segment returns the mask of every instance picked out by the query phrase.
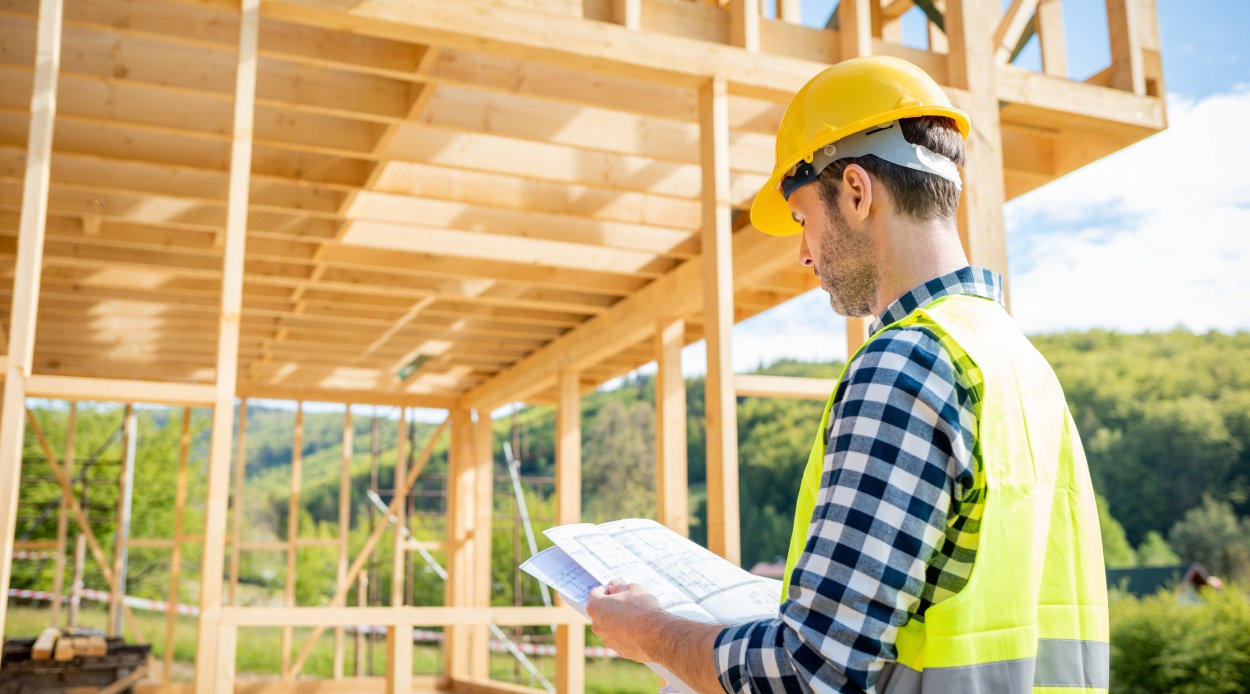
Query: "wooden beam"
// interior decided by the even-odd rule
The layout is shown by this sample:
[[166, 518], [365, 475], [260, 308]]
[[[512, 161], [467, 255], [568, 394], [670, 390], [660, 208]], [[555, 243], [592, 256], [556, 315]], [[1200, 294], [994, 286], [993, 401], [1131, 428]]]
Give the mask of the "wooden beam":
[[708, 515], [708, 548], [736, 565], [740, 560], [737, 477], [737, 426], [732, 355], [733, 297], [733, 264], [731, 212], [728, 199], [728, 152], [727, 88], [723, 80], [712, 79], [700, 89], [704, 221], [702, 233], [703, 265], [703, 311], [707, 349], [706, 416]]
[[[298, 555], [299, 525], [301, 506], [303, 439], [303, 401], [296, 403], [288, 501], [287, 534], [285, 548], [286, 568], [285, 575], [284, 606], [289, 607], [296, 607], [296, 573], [298, 565]], [[293, 632], [291, 626], [283, 626], [282, 631], [280, 670], [285, 681], [293, 681], [289, 670]]]
[[28, 396], [52, 399], [104, 402], [132, 402], [192, 406], [205, 406], [214, 404], [212, 385], [164, 382], [75, 377], [35, 374], [30, 377], [27, 388]]
[[[493, 457], [494, 444], [491, 418], [489, 410], [479, 409], [474, 427], [473, 463], [474, 467], [473, 506], [474, 515], [473, 530], [474, 541], [472, 561], [474, 566], [470, 590], [472, 607], [491, 607], [491, 561], [494, 472]], [[484, 681], [490, 678], [490, 665], [489, 632], [485, 624], [472, 629], [472, 649], [470, 655], [470, 675], [473, 680]]]
[[996, 64], [1003, 65], [1009, 63], [1015, 49], [1019, 43], [1027, 25], [1033, 17], [1038, 7], [1038, 0], [1014, 0], [998, 24], [994, 37], [994, 60]]
[[[221, 312], [215, 375], [215, 399], [211, 432], [205, 514], [205, 539], [201, 573], [200, 614], [197, 642], [195, 689], [202, 692], [219, 691], [233, 680], [236, 632], [219, 623], [222, 599], [224, 553], [229, 492], [230, 462], [235, 416], [234, 410], [248, 204], [257, 67], [257, 52], [260, 0], [241, 0], [229, 185], [222, 277]], [[218, 669], [224, 669], [227, 677], [222, 677]]]
[[761, 4], [760, 0], [730, 0], [728, 8], [730, 15], [730, 41], [731, 45], [744, 49], [749, 52], [758, 53], [760, 48]]
[[613, 21], [626, 27], [627, 28], [636, 30], [641, 28], [642, 4], [642, 0], [612, 0], [612, 7]]
[[[581, 522], [581, 420], [580, 379], [577, 371], [567, 370], [560, 372], [557, 385], [555, 495], [556, 499], [556, 525], [563, 525]], [[584, 658], [585, 638], [584, 622], [556, 626], [556, 690], [561, 694], [583, 691], [585, 684]], [[563, 600], [557, 600], [558, 605], [563, 605]]]
[[122, 632], [122, 616], [120, 611], [125, 595], [127, 580], [128, 552], [127, 544], [129, 539], [133, 505], [136, 454], [138, 434], [137, 429], [137, 419], [133, 403], [127, 403], [124, 412], [122, 447], [123, 453], [118, 481], [117, 519], [113, 552], [113, 573], [116, 579], [111, 588], [108, 623], [107, 628], [110, 636], [120, 636]]
[[777, 18], [782, 21], [793, 24], [802, 24], [802, 4], [801, 0], [776, 0]]
[[177, 616], [177, 610], [173, 607], [180, 603], [180, 586], [183, 534], [183, 519], [187, 493], [188, 463], [191, 440], [191, 428], [192, 409], [186, 406], [183, 411], [179, 451], [179, 458], [175, 496], [175, 506], [173, 536], [170, 570], [170, 587], [167, 601], [170, 607], [167, 614], [163, 677], [164, 684], [172, 683], [174, 647]]
[[681, 369], [681, 350], [685, 343], [685, 320], [677, 319], [660, 323], [657, 327], [655, 341], [655, 356], [657, 364], [655, 383], [656, 461], [657, 487], [657, 521], [686, 537], [689, 533], [689, 507], [688, 492], [686, 384]]
[[[6, 596], [10, 584], [25, 433], [26, 380], [31, 375], [48, 204], [52, 142], [57, 100], [57, 84], [61, 60], [62, 0], [41, 0], [36, 31], [35, 78], [30, 104], [30, 126], [28, 132], [20, 224], [8, 332], [8, 345], [3, 400], [0, 410], [0, 491], [0, 569], [0, 595]], [[7, 599], [0, 602], [0, 634], [6, 633]]]
[[836, 386], [836, 379], [828, 379], [751, 375], [736, 375], [735, 380], [738, 395], [756, 397], [778, 397], [827, 401]]
[[[396, 447], [395, 451], [393, 516], [394, 526], [392, 553], [390, 600], [392, 608], [401, 608], [405, 605], [404, 594], [405, 572], [407, 566], [406, 539], [402, 530], [408, 527], [407, 513], [409, 486], [406, 482], [407, 476], [406, 443], [407, 435], [407, 408], [400, 407], [397, 424]], [[389, 694], [406, 694], [410, 691], [412, 675], [412, 625], [387, 626], [386, 639], [387, 649], [387, 690]]]
[[221, 612], [221, 623], [242, 627], [270, 627], [284, 625], [299, 627], [315, 627], [354, 626], [362, 623], [382, 626], [407, 624], [413, 626], [468, 626], [494, 624], [501, 626], [527, 626], [571, 624], [586, 625], [585, 618], [570, 607], [490, 607], [410, 606], [395, 608], [390, 606], [357, 608], [327, 606], [291, 608], [273, 607], [226, 607]]
[[969, 114], [973, 128], [968, 140], [963, 176], [964, 184], [957, 216], [964, 249], [970, 263], [1000, 273], [1007, 285], [1007, 262], [1003, 208], [1005, 196], [1001, 138], [996, 80], [999, 70], [995, 68], [993, 46], [984, 39], [997, 25], [1000, 10], [992, 4], [975, 0], [947, 0], [945, 25], [950, 42], [949, 78], [961, 91], [953, 94], [960, 102], [956, 104]]
[[[447, 489], [447, 543], [448, 577], [445, 583], [445, 605], [454, 609], [471, 608], [470, 589], [473, 571], [471, 535], [473, 491], [473, 464], [472, 457], [473, 439], [471, 410], [462, 408], [451, 409], [449, 418], [452, 430], [449, 454]], [[445, 631], [444, 648], [444, 673], [452, 679], [468, 680], [470, 673], [470, 629], [450, 628]]]
[[[59, 628], [61, 624], [61, 604], [64, 593], [64, 575], [67, 556], [67, 545], [69, 518], [69, 505], [67, 497], [62, 493], [58, 511], [57, 537], [55, 547], [57, 555], [55, 560], [53, 584], [53, 601], [51, 607], [50, 626]], [[66, 475], [72, 480], [76, 454], [75, 445], [77, 422], [77, 402], [70, 401], [69, 405], [68, 420], [66, 430], [65, 452], [63, 462]]]
[[867, 341], [870, 336], [869, 327], [872, 321], [871, 317], [846, 317], [847, 344], [847, 358], [849, 362], [853, 357], [863, 344]]
[[230, 502], [231, 534], [231, 560], [229, 574], [229, 589], [227, 603], [232, 606], [238, 606], [238, 591], [240, 568], [240, 552], [243, 547], [242, 532], [247, 455], [246, 440], [248, 425], [248, 400], [246, 396], [240, 398], [234, 467], [234, 484]]
[[1061, 0], [1039, 0], [1036, 12], [1036, 26], [1040, 48], [1043, 72], [1048, 75], [1067, 79], [1066, 43], [1063, 24]]
[[873, 46], [872, 17], [871, 5], [878, 0], [842, 0], [836, 9], [839, 19], [840, 55], [842, 60], [871, 55]]
[[1110, 83], [1113, 88], [1129, 92], [1136, 95], [1146, 95], [1146, 87], [1142, 51], [1141, 11], [1138, 7], [1140, 0], [1106, 0], [1107, 21], [1111, 50], [1111, 64]]
[[[342, 436], [342, 458], [340, 466], [338, 557], [336, 567], [336, 588], [351, 584], [347, 580], [350, 557], [351, 489], [351, 466], [354, 450], [354, 433], [351, 406], [345, 406]], [[335, 627], [334, 640], [334, 654], [332, 666], [332, 676], [336, 681], [344, 677], [345, 654], [345, 632], [343, 626]], [[361, 673], [357, 669], [356, 676]]]

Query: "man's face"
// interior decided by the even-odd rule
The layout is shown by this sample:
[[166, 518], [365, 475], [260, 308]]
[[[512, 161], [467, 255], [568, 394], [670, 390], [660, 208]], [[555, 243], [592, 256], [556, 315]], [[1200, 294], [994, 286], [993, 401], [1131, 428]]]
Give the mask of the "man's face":
[[827, 205], [819, 190], [820, 182], [803, 186], [791, 194], [788, 201], [793, 216], [803, 227], [802, 242], [800, 248], [800, 263], [806, 267], [812, 267], [823, 288], [829, 295], [833, 311], [844, 316], [868, 316], [871, 312], [871, 307], [876, 295], [878, 276], [875, 268], [871, 234], [867, 227], [852, 228], [837, 207]]

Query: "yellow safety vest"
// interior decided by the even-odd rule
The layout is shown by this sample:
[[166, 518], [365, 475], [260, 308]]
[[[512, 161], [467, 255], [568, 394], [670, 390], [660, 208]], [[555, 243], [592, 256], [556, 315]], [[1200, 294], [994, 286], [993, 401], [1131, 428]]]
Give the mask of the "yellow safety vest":
[[[1109, 686], [1109, 632], [1105, 576], [1097, 512], [1084, 452], [1056, 376], [998, 303], [979, 297], [954, 295], [938, 298], [892, 326], [924, 326], [955, 357], [968, 357], [983, 374], [984, 386], [978, 433], [986, 492], [976, 554], [969, 580], [960, 592], [929, 607], [922, 621], [912, 619], [900, 629], [896, 643], [897, 661], [884, 667], [876, 687], [878, 694], [935, 693], [1015, 694], [1032, 690], [1054, 694], [1105, 692]], [[823, 473], [827, 430], [834, 399], [831, 395], [803, 475], [784, 580], [788, 590], [793, 569], [805, 547]]]

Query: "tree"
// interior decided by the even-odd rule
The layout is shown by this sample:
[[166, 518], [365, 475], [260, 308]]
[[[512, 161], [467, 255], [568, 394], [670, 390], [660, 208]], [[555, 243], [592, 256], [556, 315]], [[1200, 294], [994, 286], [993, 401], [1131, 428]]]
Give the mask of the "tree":
[[1145, 567], [1159, 567], [1174, 566], [1181, 563], [1181, 559], [1172, 549], [1162, 534], [1155, 531], [1149, 531], [1136, 551], [1138, 565]]
[[650, 404], [638, 401], [627, 404], [614, 400], [605, 404], [594, 417], [583, 438], [583, 482], [584, 516], [601, 521], [627, 517], [654, 517], [656, 507], [654, 411]]
[[1186, 512], [1181, 520], [1174, 525], [1169, 534], [1171, 544], [1184, 559], [1201, 563], [1210, 573], [1236, 580], [1250, 579], [1250, 523], [1250, 519], [1238, 520], [1230, 504], [1205, 496], [1201, 505]]

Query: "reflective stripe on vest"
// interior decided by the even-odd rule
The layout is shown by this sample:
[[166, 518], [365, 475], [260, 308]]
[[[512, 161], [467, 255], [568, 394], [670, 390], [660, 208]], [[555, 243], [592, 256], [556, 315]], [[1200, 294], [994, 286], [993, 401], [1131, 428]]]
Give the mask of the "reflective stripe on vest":
[[876, 687], [877, 694], [902, 694], [923, 691], [957, 692], [961, 694], [994, 694], [1023, 691], [1033, 688], [1071, 688], [1079, 690], [1108, 689], [1110, 683], [1109, 646], [1106, 642], [1054, 639], [1039, 639], [1037, 657], [993, 662], [970, 666], [926, 668], [923, 673], [898, 663], [890, 663], [885, 666]]
[[[974, 563], [965, 588], [929, 607], [922, 622], [914, 619], [899, 629], [896, 641], [897, 660], [883, 670], [876, 689], [884, 694], [955, 692], [1018, 694], [1032, 690], [1056, 694], [1105, 691], [1109, 685], [1109, 656], [1106, 588], [1096, 507], [1083, 450], [1059, 384], [1049, 366], [1021, 334], [1003, 308], [993, 301], [963, 295], [938, 298], [890, 327], [919, 327], [931, 333], [957, 362], [974, 364], [984, 383], [976, 431], [985, 495]], [[806, 545], [824, 471], [825, 444], [834, 400], [830, 397], [804, 473], [784, 580], [790, 598], [815, 590], [818, 577], [791, 574]]]

